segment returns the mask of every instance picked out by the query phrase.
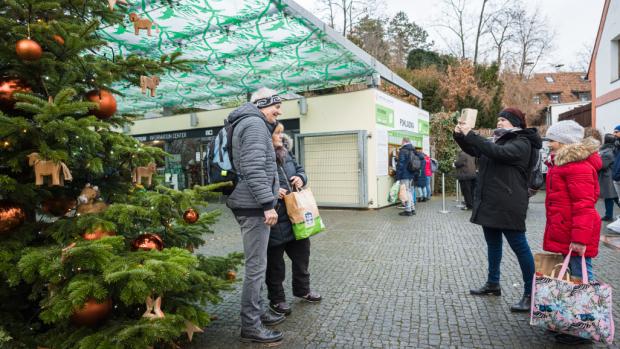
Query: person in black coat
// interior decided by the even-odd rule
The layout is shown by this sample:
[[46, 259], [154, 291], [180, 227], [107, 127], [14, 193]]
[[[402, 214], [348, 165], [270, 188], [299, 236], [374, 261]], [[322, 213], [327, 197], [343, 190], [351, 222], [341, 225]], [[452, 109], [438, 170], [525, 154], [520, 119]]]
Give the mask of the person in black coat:
[[473, 207], [473, 192], [477, 175], [476, 172], [476, 164], [475, 158], [463, 151], [461, 151], [458, 155], [454, 165], [456, 169], [456, 177], [459, 182], [465, 203], [465, 207], [461, 208], [464, 210], [471, 210]]
[[486, 284], [480, 288], [470, 290], [472, 295], [501, 295], [500, 280], [500, 268], [502, 253], [502, 235], [505, 236], [511, 248], [517, 256], [521, 268], [524, 285], [524, 294], [520, 301], [511, 307], [511, 311], [525, 312], [530, 310], [532, 281], [535, 269], [533, 256], [525, 235], [525, 222], [528, 203], [528, 180], [532, 157], [542, 146], [542, 141], [536, 129], [526, 128], [525, 116], [518, 108], [505, 108], [499, 115], [496, 129], [492, 140], [488, 140], [478, 135], [465, 125], [458, 124], [455, 129], [454, 138], [463, 151], [472, 156], [479, 158], [479, 170], [475, 192], [471, 222], [482, 226], [488, 249], [488, 276]]
[[287, 148], [291, 143], [287, 136], [283, 134], [284, 128], [282, 124], [277, 123], [272, 137], [276, 154], [276, 162], [278, 167], [279, 185], [279, 198], [276, 208], [278, 215], [278, 223], [271, 227], [267, 255], [266, 283], [270, 302], [270, 309], [279, 314], [289, 315], [292, 309], [286, 302], [283, 284], [285, 277], [285, 263], [283, 258], [285, 251], [292, 262], [292, 281], [293, 295], [309, 302], [319, 302], [322, 298], [318, 293], [310, 291], [310, 275], [308, 270], [310, 253], [310, 239], [295, 240], [292, 224], [288, 216], [285, 204], [283, 200], [284, 196], [292, 190], [300, 189], [307, 184], [307, 177], [302, 166], [298, 164]]

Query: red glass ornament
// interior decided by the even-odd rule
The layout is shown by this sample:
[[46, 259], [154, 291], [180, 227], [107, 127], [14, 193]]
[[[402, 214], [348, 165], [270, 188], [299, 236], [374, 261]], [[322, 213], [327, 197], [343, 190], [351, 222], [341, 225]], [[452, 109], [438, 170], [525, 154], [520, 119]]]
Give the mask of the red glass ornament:
[[0, 234], [8, 233], [23, 224], [26, 219], [26, 213], [24, 209], [19, 205], [15, 203], [5, 200], [0, 200]]
[[147, 251], [153, 249], [162, 250], [164, 246], [163, 241], [159, 235], [155, 234], [148, 233], [146, 234], [142, 234], [135, 238], [132, 242], [132, 248], [135, 252], [135, 250], [143, 250]]
[[74, 311], [71, 318], [72, 323], [79, 326], [93, 326], [106, 318], [110, 312], [112, 307], [112, 300], [109, 298], [100, 303], [94, 298], [89, 298], [85, 303], [80, 309]]
[[42, 48], [36, 41], [29, 39], [22, 39], [16, 42], [16, 52], [19, 58], [23, 60], [30, 61], [34, 61], [39, 60], [43, 52]]
[[194, 223], [199, 219], [199, 213], [195, 210], [191, 208], [189, 208], [184, 212], [183, 217], [184, 221], [189, 224], [193, 224]]
[[100, 119], [104, 120], [109, 118], [113, 116], [117, 109], [117, 104], [113, 94], [108, 91], [104, 90], [92, 90], [86, 94], [86, 98], [90, 101], [99, 105], [99, 109], [94, 109], [90, 110], [91, 113]]
[[93, 231], [84, 233], [82, 236], [85, 240], [89, 240], [90, 241], [94, 240], [98, 240], [104, 237], [113, 236], [117, 235], [116, 234], [116, 233], [112, 231], [106, 231], [100, 228], [98, 228], [94, 230]]
[[19, 92], [23, 93], [30, 92], [31, 88], [19, 79], [11, 79], [5, 78], [0, 80], [0, 109], [4, 112], [9, 112], [13, 111], [14, 106], [16, 102], [14, 98], [14, 93]]

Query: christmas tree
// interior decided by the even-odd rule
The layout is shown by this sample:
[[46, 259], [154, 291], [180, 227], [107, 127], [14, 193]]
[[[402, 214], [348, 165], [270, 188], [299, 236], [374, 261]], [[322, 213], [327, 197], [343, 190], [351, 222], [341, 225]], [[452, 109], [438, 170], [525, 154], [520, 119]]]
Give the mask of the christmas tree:
[[[229, 288], [242, 256], [207, 257], [189, 252], [204, 243], [201, 236], [209, 232], [217, 213], [202, 212], [214, 187], [196, 187], [192, 190], [177, 191], [158, 184], [152, 177], [156, 163], [162, 163], [166, 154], [158, 148], [144, 146], [131, 137], [116, 131], [129, 122], [127, 117], [116, 115], [115, 83], [134, 84], [138, 89], [141, 76], [157, 76], [169, 71], [190, 71], [190, 66], [179, 52], [153, 60], [134, 55], [104, 54], [105, 41], [98, 36], [97, 30], [105, 26], [129, 25], [129, 13], [125, 1], [83, 0], [2, 0], [0, 4], [0, 348], [122, 348], [177, 347], [209, 323], [210, 317], [204, 310], [205, 304], [219, 301], [219, 291]], [[173, 6], [164, 1], [161, 6]]]

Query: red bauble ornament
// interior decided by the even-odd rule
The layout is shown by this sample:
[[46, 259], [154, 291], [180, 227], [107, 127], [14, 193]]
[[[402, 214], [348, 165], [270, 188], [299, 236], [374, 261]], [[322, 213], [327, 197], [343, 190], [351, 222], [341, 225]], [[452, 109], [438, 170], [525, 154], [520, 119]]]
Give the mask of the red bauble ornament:
[[89, 110], [92, 114], [103, 120], [107, 119], [113, 116], [117, 109], [117, 104], [113, 94], [108, 91], [104, 90], [94, 90], [86, 93], [86, 98], [90, 101], [99, 105], [99, 109], [95, 109]]
[[227, 280], [232, 281], [234, 281], [236, 278], [236, 272], [234, 271], [228, 271], [226, 275]]
[[26, 219], [26, 212], [22, 207], [15, 203], [11, 202], [7, 200], [0, 200], [0, 234], [8, 233], [23, 224]]
[[135, 252], [135, 250], [144, 250], [146, 251], [154, 249], [161, 250], [163, 249], [164, 245], [163, 241], [159, 235], [155, 234], [148, 233], [137, 236], [132, 242], [132, 248]]
[[54, 35], [52, 36], [54, 37], [52, 37], [54, 41], [60, 45], [64, 45], [65, 42], [63, 38], [60, 36], [56, 34]]
[[39, 60], [41, 56], [43, 51], [41, 47], [38, 43], [33, 40], [29, 39], [20, 39], [16, 44], [16, 52], [19, 58], [23, 60], [30, 61], [34, 61]]
[[199, 213], [195, 210], [191, 208], [189, 208], [184, 212], [183, 217], [184, 221], [187, 223], [192, 224], [196, 222], [199, 218]]
[[41, 207], [43, 212], [55, 216], [64, 216], [77, 206], [77, 202], [74, 198], [66, 197], [61, 197], [57, 198], [52, 198], [45, 200], [41, 203]]
[[109, 298], [100, 303], [96, 299], [90, 298], [84, 304], [81, 309], [75, 310], [71, 318], [72, 323], [79, 326], [93, 326], [106, 318], [110, 312], [112, 307], [112, 302]]
[[31, 91], [30, 87], [18, 79], [8, 79], [0, 79], [0, 110], [7, 112], [12, 111], [16, 102], [14, 98], [14, 93], [25, 93]]
[[86, 240], [92, 241], [93, 240], [98, 240], [104, 237], [113, 236], [117, 235], [116, 234], [116, 233], [112, 231], [107, 231], [103, 229], [99, 228], [96, 228], [95, 230], [82, 234], [82, 237]]

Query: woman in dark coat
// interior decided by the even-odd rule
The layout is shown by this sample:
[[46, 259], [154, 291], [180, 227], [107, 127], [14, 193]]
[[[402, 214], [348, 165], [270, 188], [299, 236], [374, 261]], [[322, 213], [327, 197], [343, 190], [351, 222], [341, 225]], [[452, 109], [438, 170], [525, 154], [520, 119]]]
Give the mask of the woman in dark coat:
[[283, 284], [285, 277], [285, 263], [283, 258], [285, 251], [292, 262], [292, 281], [293, 295], [309, 302], [319, 302], [322, 298], [318, 293], [310, 291], [310, 275], [308, 270], [310, 251], [310, 239], [296, 240], [293, 234], [292, 224], [288, 216], [283, 198], [291, 190], [300, 189], [307, 184], [307, 177], [302, 166], [298, 164], [289, 151], [288, 147], [291, 143], [287, 136], [283, 134], [284, 128], [282, 124], [278, 123], [275, 128], [272, 136], [276, 157], [280, 185], [278, 202], [276, 208], [278, 215], [278, 223], [271, 227], [267, 255], [266, 283], [270, 302], [270, 309], [279, 314], [291, 314], [291, 308], [286, 302]]
[[461, 149], [470, 155], [479, 158], [478, 182], [475, 191], [471, 221], [482, 226], [488, 249], [488, 281], [480, 288], [470, 290], [472, 295], [501, 295], [500, 280], [500, 267], [502, 255], [502, 236], [505, 236], [511, 248], [517, 256], [521, 268], [524, 285], [524, 294], [519, 302], [511, 306], [511, 311], [530, 311], [532, 281], [535, 268], [532, 254], [525, 235], [525, 222], [528, 203], [528, 178], [533, 152], [538, 152], [542, 145], [540, 137], [535, 129], [527, 129], [524, 113], [515, 108], [505, 108], [499, 115], [496, 129], [492, 140], [488, 140], [478, 135], [465, 125], [456, 125], [454, 137]]
[[613, 213], [614, 203], [618, 204], [618, 195], [615, 190], [612, 176], [612, 172], [614, 165], [614, 156], [613, 152], [615, 147], [614, 144], [616, 140], [615, 136], [611, 134], [606, 134], [604, 137], [604, 143], [601, 148], [599, 153], [602, 160], [602, 168], [599, 173], [600, 197], [604, 199], [605, 205], [605, 214], [602, 219], [604, 221], [613, 221]]

